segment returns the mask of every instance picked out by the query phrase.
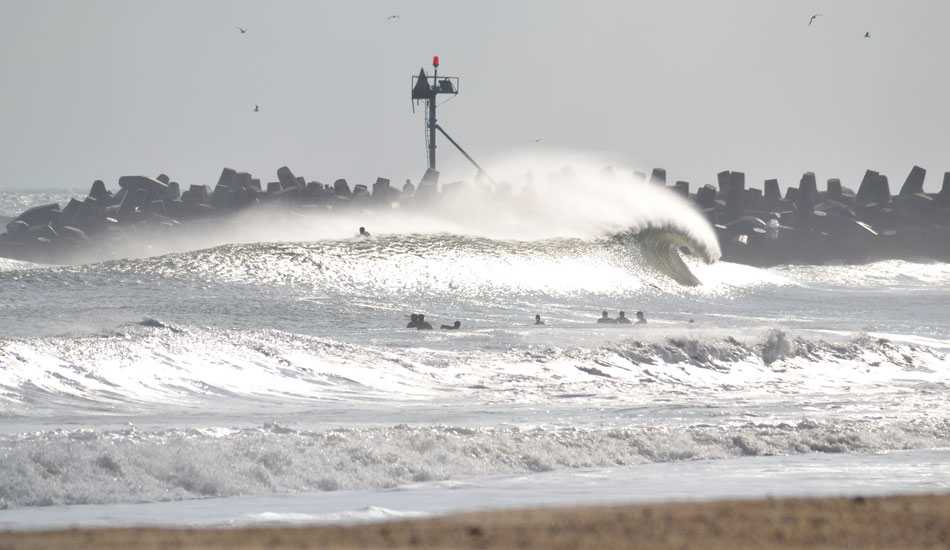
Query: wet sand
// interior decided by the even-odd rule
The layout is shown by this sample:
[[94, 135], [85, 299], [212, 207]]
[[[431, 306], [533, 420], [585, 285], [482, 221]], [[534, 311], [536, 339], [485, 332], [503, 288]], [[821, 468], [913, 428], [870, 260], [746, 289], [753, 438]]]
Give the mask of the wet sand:
[[754, 548], [950, 548], [950, 495], [870, 498], [776, 499], [698, 503], [665, 503], [648, 505], [491, 511], [411, 521], [350, 526], [220, 529], [162, 529], [142, 528], [0, 533], [0, 549], [77, 549], [296, 548], [522, 548], [573, 549], [649, 548], [654, 549], [694, 548], [717, 549]]

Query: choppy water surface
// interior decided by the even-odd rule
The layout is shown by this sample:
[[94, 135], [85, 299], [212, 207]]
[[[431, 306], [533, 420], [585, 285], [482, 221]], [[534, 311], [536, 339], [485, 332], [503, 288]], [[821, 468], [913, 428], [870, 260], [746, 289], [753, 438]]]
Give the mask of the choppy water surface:
[[[668, 464], [671, 473], [686, 461], [747, 461], [776, 456], [775, 468], [793, 468], [798, 456], [876, 456], [895, 469], [894, 451], [940, 452], [950, 447], [950, 316], [950, 268], [942, 264], [879, 263], [863, 266], [782, 267], [769, 270], [684, 259], [702, 284], [684, 288], [663, 275], [630, 240], [579, 235], [521, 240], [460, 232], [375, 232], [375, 239], [333, 237], [226, 244], [147, 257], [56, 267], [0, 261], [0, 508], [43, 511], [50, 505], [114, 504], [255, 495], [380, 491], [420, 483], [457, 483], [523, 475], [544, 487], [556, 473], [565, 485], [573, 472]], [[647, 313], [647, 325], [604, 326], [593, 323], [603, 310]], [[422, 312], [438, 328], [430, 332], [405, 328], [410, 312]], [[437, 330], [459, 319], [460, 331]], [[541, 314], [546, 325], [534, 326], [534, 314]]]

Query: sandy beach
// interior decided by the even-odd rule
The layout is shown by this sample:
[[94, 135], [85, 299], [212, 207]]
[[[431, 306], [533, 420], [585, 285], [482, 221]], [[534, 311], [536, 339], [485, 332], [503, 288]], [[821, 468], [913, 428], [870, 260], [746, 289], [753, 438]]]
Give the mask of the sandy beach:
[[45, 532], [17, 532], [0, 534], [0, 549], [75, 549], [298, 548], [526, 548], [573, 549], [646, 548], [660, 549], [691, 548], [722, 549], [757, 548], [950, 548], [950, 495], [869, 498], [776, 499], [698, 503], [663, 503], [650, 505], [491, 511], [419, 520], [351, 526], [220, 529], [163, 529], [145, 528], [72, 530]]

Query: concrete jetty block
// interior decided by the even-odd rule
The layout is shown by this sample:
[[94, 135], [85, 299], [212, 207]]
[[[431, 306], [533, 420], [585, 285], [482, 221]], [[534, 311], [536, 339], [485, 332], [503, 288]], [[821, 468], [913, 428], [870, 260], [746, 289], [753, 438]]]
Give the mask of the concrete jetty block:
[[60, 217], [62, 212], [58, 203], [50, 203], [28, 209], [16, 217], [15, 220], [21, 220], [25, 222], [30, 226], [41, 225], [45, 225], [54, 221]]
[[690, 193], [689, 189], [689, 185], [690, 185], [688, 181], [676, 181], [674, 185], [674, 189], [681, 195], [686, 198], [689, 198]]
[[911, 170], [906, 179], [900, 191], [899, 195], [910, 195], [923, 193], [923, 187], [926, 174], [926, 170], [920, 167], [915, 165]]
[[700, 208], [704, 210], [713, 208], [716, 197], [716, 189], [711, 185], [707, 184], [697, 190], [695, 199]]
[[226, 167], [222, 169], [222, 172], [217, 183], [217, 186], [221, 186], [230, 187], [234, 186], [235, 181], [237, 172], [231, 168]]
[[378, 177], [372, 188], [372, 193], [373, 197], [377, 197], [381, 199], [381, 200], [385, 200], [388, 196], [390, 188], [390, 180], [386, 178]]
[[22, 220], [16, 219], [11, 221], [6, 224], [6, 230], [8, 234], [14, 234], [28, 231], [30, 227], [28, 223]]
[[762, 211], [764, 204], [762, 190], [755, 188], [745, 189], [743, 196], [743, 210], [747, 212], [750, 211]]
[[135, 212], [143, 207], [146, 201], [148, 193], [146, 189], [142, 188], [129, 188], [123, 199], [118, 212], [119, 219], [129, 219]]
[[159, 197], [164, 195], [167, 191], [167, 184], [156, 179], [144, 176], [123, 176], [119, 178], [119, 187], [127, 190], [138, 189], [143, 189], [154, 196]]
[[414, 193], [414, 198], [420, 200], [428, 200], [438, 195], [438, 187], [439, 173], [437, 170], [427, 169]]
[[880, 174], [878, 172], [871, 170], [866, 170], [858, 189], [855, 199], [855, 205], [862, 206], [869, 202], [874, 202], [873, 197], [873, 190], [876, 181]]
[[103, 181], [101, 180], [95, 180], [93, 183], [89, 193], [87, 196], [92, 197], [101, 202], [105, 201], [109, 195], [109, 194]]
[[155, 179], [167, 185], [170, 181], [170, 177], [163, 173], [158, 175]]
[[149, 213], [157, 213], [164, 216], [165, 214], [165, 203], [161, 200], [157, 200], [148, 202], [143, 210]]
[[805, 172], [800, 181], [796, 203], [797, 210], [800, 216], [806, 216], [814, 213], [814, 207], [817, 201], [818, 195], [816, 178], [814, 172]]
[[651, 172], [649, 183], [661, 185], [666, 185], [666, 170], [663, 168], [654, 168]]
[[813, 207], [815, 212], [822, 212], [831, 215], [855, 219], [855, 214], [846, 204], [833, 200], [828, 199], [817, 204]]
[[388, 178], [379, 177], [373, 185], [372, 192], [372, 199], [374, 204], [381, 208], [391, 208], [393, 203], [397, 203], [400, 199], [401, 195], [400, 191], [392, 187]]
[[895, 197], [894, 204], [894, 210], [901, 224], [909, 226], [918, 226], [923, 227], [931, 225], [935, 217], [940, 215], [937, 212], [936, 201], [931, 197], [923, 193], [917, 193], [913, 194], [902, 194]]
[[[74, 224], [76, 221], [78, 213], [82, 205], [82, 202], [72, 197], [65, 208], [63, 208], [60, 220], [60, 224], [67, 226]], [[88, 198], [93, 196], [91, 192]]]
[[[415, 187], [408, 178], [402, 189], [402, 196], [405, 198], [410, 198], [414, 195], [415, 191]], [[948, 188], [948, 196], [950, 196], [950, 186], [944, 186]]]
[[39, 225], [31, 226], [28, 230], [29, 235], [34, 238], [43, 238], [51, 240], [55, 240], [59, 238], [59, 235], [51, 225], [47, 224], [43, 225]]
[[254, 189], [253, 179], [250, 173], [244, 172], [236, 172], [232, 179], [232, 184], [227, 187], [234, 189]]
[[880, 174], [873, 183], [872, 190], [872, 200], [877, 203], [883, 205], [891, 202], [891, 194], [887, 176]]
[[67, 239], [75, 241], [83, 242], [87, 242], [90, 240], [85, 232], [78, 228], [70, 226], [62, 226], [59, 231], [60, 236]]
[[281, 182], [268, 182], [267, 187], [267, 194], [276, 194], [282, 191], [283, 189]]
[[633, 174], [633, 178], [635, 183], [645, 183], [647, 180], [647, 176], [644, 172], [640, 171], [634, 171]]
[[945, 172], [944, 176], [941, 190], [938, 194], [938, 201], [945, 204], [950, 204], [950, 172]]
[[196, 204], [208, 204], [210, 200], [212, 193], [210, 186], [206, 185], [191, 185], [189, 188], [189, 192], [191, 196], [189, 202]]
[[370, 193], [367, 186], [363, 184], [358, 184], [354, 186], [353, 193], [353, 198], [366, 199], [370, 197]]
[[[103, 212], [103, 208], [95, 198], [87, 196], [80, 205], [72, 222], [72, 225], [84, 228], [94, 226], [96, 222], [101, 216]], [[146, 191], [141, 190], [143, 194]]]
[[796, 187], [787, 187], [785, 195], [784, 200], [793, 203], [797, 203], [798, 198], [799, 194], [799, 189]]
[[745, 176], [743, 172], [731, 171], [728, 177], [728, 192], [726, 196], [726, 213], [728, 218], [734, 219], [742, 216], [744, 211], [743, 198], [745, 191]]
[[287, 189], [291, 187], [300, 187], [297, 177], [294, 174], [287, 166], [282, 166], [277, 171], [277, 175], [283, 189]]
[[778, 179], [770, 179], [764, 181], [763, 200], [768, 203], [775, 203], [781, 199], [781, 195]]
[[839, 203], [843, 195], [842, 190], [840, 179], [836, 178], [831, 179], [827, 180], [826, 193], [826, 199], [830, 200], [839, 201]]
[[724, 198], [728, 196], [728, 191], [730, 180], [731, 171], [722, 171], [717, 174], [717, 179], [718, 187], [720, 198]]
[[179, 199], [167, 199], [163, 201], [165, 215], [173, 219], [180, 221], [185, 218], [185, 203]]
[[343, 197], [351, 197], [352, 193], [348, 183], [345, 179], [339, 179], [334, 182], [333, 189], [335, 195]]
[[231, 189], [227, 186], [219, 185], [215, 187], [210, 200], [210, 205], [216, 209], [227, 210], [231, 208], [232, 202]]
[[180, 199], [181, 195], [179, 182], [174, 181], [168, 182], [168, 188], [165, 194], [160, 200], [175, 200]]

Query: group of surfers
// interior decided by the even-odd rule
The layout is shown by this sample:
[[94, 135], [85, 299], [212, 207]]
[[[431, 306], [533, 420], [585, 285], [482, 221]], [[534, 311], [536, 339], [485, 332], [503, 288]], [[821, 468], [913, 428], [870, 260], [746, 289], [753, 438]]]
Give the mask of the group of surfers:
[[[425, 314], [412, 313], [406, 328], [415, 328], [419, 330], [432, 330], [433, 326], [425, 319]], [[617, 318], [610, 318], [607, 311], [602, 311], [602, 317], [595, 321], [599, 324], [632, 324], [632, 321], [626, 317], [624, 311], [620, 311]], [[445, 330], [459, 330], [461, 326], [460, 320], [456, 320], [452, 325], [441, 324], [440, 329]], [[636, 311], [636, 317], [637, 319], [636, 324], [645, 324], [647, 321], [642, 311]], [[535, 325], [546, 325], [539, 314], [535, 314]]]

